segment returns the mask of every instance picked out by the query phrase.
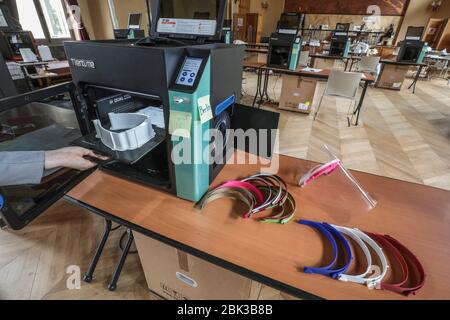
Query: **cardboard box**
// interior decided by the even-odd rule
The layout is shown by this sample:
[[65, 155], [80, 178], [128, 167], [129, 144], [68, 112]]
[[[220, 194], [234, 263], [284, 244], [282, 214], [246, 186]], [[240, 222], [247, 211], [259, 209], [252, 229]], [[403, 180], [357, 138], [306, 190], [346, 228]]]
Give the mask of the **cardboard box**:
[[313, 68], [322, 69], [327, 69], [331, 70], [334, 69], [335, 65], [335, 59], [319, 58], [315, 57], [317, 58], [313, 58], [312, 66]]
[[279, 104], [279, 108], [283, 110], [287, 110], [309, 114], [311, 112], [312, 104], [314, 99], [317, 83], [316, 79], [295, 76], [287, 75], [282, 75], [282, 87], [280, 100]]
[[376, 83], [376, 87], [381, 88], [385, 88], [400, 91], [404, 82], [407, 73], [410, 67], [406, 66], [384, 64], [381, 71]]
[[250, 52], [251, 53], [247, 53], [245, 60], [249, 62], [267, 63], [267, 55], [266, 53], [262, 53]]
[[135, 232], [134, 234], [139, 256], [145, 275], [148, 286], [150, 290], [167, 299], [172, 300], [257, 300], [261, 290], [261, 284], [222, 268], [155, 240]]

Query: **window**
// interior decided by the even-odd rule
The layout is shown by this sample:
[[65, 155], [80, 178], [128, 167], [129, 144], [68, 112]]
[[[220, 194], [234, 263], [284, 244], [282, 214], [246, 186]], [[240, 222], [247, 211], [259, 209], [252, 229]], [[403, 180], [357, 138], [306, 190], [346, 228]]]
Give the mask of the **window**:
[[45, 35], [38, 15], [35, 7], [30, 4], [30, 0], [17, 0], [17, 4], [19, 15], [19, 19], [23, 29], [32, 32], [35, 39], [45, 39]]
[[66, 38], [71, 38], [64, 8], [61, 0], [40, 0], [40, 2], [42, 9], [51, 38], [57, 38], [55, 39]]
[[73, 36], [69, 26], [66, 10], [63, 0], [16, 0], [19, 14], [19, 19], [23, 29], [32, 32], [35, 39], [40, 43], [45, 43], [49, 44], [61, 42], [62, 40], [71, 39]]

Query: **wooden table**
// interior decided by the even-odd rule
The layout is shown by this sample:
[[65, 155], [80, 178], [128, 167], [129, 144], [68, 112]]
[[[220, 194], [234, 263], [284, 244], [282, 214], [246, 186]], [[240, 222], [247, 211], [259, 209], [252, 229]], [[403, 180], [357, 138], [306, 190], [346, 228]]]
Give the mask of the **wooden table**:
[[246, 43], [245, 45], [248, 47], [253, 48], [251, 47], [256, 48], [267, 48], [269, 47], [269, 43]]
[[[268, 95], [268, 86], [270, 71], [276, 74], [283, 74], [301, 77], [313, 78], [319, 80], [324, 81], [328, 80], [330, 74], [332, 70], [327, 69], [323, 69], [319, 72], [308, 72], [300, 70], [293, 71], [288, 69], [282, 69], [265, 66], [260, 68], [261, 73], [258, 73], [258, 77], [264, 77], [264, 81], [258, 78], [258, 85], [261, 85], [263, 82], [263, 89], [257, 88], [256, 94], [254, 99], [253, 108], [258, 101], [258, 106], [259, 107], [264, 103], [271, 101]], [[368, 73], [364, 73], [362, 80], [364, 83], [363, 90], [360, 97], [358, 105], [353, 114], [356, 115], [356, 126], [359, 124], [359, 120], [365, 97], [368, 87], [371, 83], [375, 82], [374, 76]], [[349, 127], [351, 124], [349, 121]]]
[[[404, 66], [418, 67], [418, 70], [416, 75], [413, 80], [413, 81], [408, 88], [409, 89], [413, 88], [413, 94], [415, 94], [416, 88], [417, 83], [420, 77], [421, 71], [422, 73], [423, 68], [427, 66], [427, 64], [423, 63], [406, 62], [402, 62], [391, 59], [383, 59], [379, 61], [382, 65], [382, 69], [379, 76], [380, 76], [383, 71], [385, 65], [389, 65]], [[349, 58], [351, 61], [349, 71], [352, 71], [353, 66], [355, 61], [360, 61], [361, 57], [356, 56], [352, 56]]]
[[264, 54], [268, 54], [268, 49], [264, 49], [250, 48], [246, 48], [245, 51], [251, 53], [257, 53]]
[[[28, 86], [31, 91], [35, 89], [32, 80], [38, 81], [39, 86], [42, 87], [49, 86], [53, 84], [52, 79], [57, 79], [63, 82], [71, 79], [71, 74], [69, 66], [67, 59], [66, 61], [45, 61], [41, 62], [19, 63], [19, 64], [24, 74]], [[28, 70], [29, 67], [44, 67], [46, 70], [46, 72], [39, 74], [30, 74]], [[46, 81], [45, 85], [43, 81]]]
[[[443, 62], [442, 70], [437, 78], [446, 79], [448, 78], [448, 74], [450, 61], [450, 56], [430, 55], [425, 56], [425, 58], [426, 61], [431, 61], [429, 60]], [[429, 75], [430, 66], [431, 65], [427, 64], [428, 68], [427, 74], [428, 73]]]
[[[296, 184], [300, 176], [317, 164], [281, 155], [279, 175], [287, 181], [289, 189], [298, 204], [296, 220], [307, 219], [360, 228], [362, 230], [391, 235], [409, 248], [421, 261], [427, 275], [426, 284], [417, 296], [407, 298], [387, 291], [369, 290], [360, 284], [345, 283], [318, 275], [310, 275], [302, 272], [302, 268], [307, 265], [320, 266], [329, 261], [330, 254], [325, 241], [316, 231], [293, 222], [286, 225], [263, 224], [253, 220], [245, 220], [236, 212], [240, 207], [230, 200], [220, 200], [211, 204], [202, 212], [197, 211], [191, 203], [154, 189], [97, 171], [68, 193], [66, 197], [69, 201], [143, 234], [230, 270], [272, 287], [303, 298], [348, 299], [450, 299], [450, 278], [449, 274], [450, 256], [450, 192], [429, 187], [354, 171], [355, 177], [378, 202], [377, 207], [368, 213], [352, 212], [353, 204], [337, 200], [345, 200], [345, 193], [338, 189], [331, 176], [319, 180], [301, 190]], [[225, 180], [245, 177], [260, 171], [260, 165], [240, 165], [228, 164], [213, 183], [214, 187]]]
[[50, 84], [61, 83], [61, 82], [70, 81], [72, 77], [71, 78], [71, 73], [68, 61], [66, 60], [64, 61], [57, 61], [49, 62], [47, 69], [50, 72], [57, 74], [57, 76], [55, 77], [50, 79]]
[[[47, 75], [42, 75], [34, 74], [29, 72], [28, 68], [33, 67], [33, 68], [40, 67], [45, 68], [48, 66], [48, 62], [41, 62], [35, 61], [37, 62], [20, 62], [18, 63], [25, 77], [26, 82], [29, 90], [32, 91], [35, 89], [32, 80], [41, 79], [45, 78], [46, 76]], [[52, 76], [54, 75], [49, 75]]]
[[[350, 58], [345, 57], [332, 55], [324, 54], [311, 54], [310, 57], [312, 59], [311, 62], [311, 66], [315, 68], [316, 68], [316, 59], [333, 60], [333, 61], [338, 60], [342, 60], [345, 64], [345, 69], [346, 71], [349, 59]], [[318, 66], [317, 68], [321, 68], [321, 66]]]

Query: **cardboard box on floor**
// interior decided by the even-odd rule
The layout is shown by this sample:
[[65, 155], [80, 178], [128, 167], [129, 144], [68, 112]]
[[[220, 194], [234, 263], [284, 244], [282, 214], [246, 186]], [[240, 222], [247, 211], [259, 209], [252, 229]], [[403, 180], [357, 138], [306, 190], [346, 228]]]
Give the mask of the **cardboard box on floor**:
[[289, 75], [282, 75], [282, 88], [279, 105], [279, 109], [304, 113], [308, 114], [311, 112], [312, 104], [314, 99], [317, 83], [315, 79], [305, 77], [301, 77]]
[[257, 300], [261, 291], [261, 284], [224, 269], [153, 239], [135, 232], [135, 239], [141, 263], [144, 271], [147, 284], [150, 290], [167, 299], [172, 300]]
[[404, 82], [407, 73], [410, 67], [406, 66], [384, 64], [381, 71], [376, 83], [376, 87], [381, 88], [385, 88], [400, 91]]

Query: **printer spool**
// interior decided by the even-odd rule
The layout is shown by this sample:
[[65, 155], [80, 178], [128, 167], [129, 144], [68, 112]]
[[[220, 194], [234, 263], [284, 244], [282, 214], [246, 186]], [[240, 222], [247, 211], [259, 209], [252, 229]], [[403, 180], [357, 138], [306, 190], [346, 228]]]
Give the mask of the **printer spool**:
[[[222, 112], [221, 114], [214, 119], [214, 129], [219, 131], [222, 135], [223, 141], [223, 148], [222, 155], [226, 155], [226, 150], [229, 143], [230, 138], [230, 134], [229, 130], [231, 129], [231, 120], [230, 116], [228, 112]], [[211, 152], [213, 159], [216, 159], [217, 155], [216, 148], [217, 150], [217, 146], [216, 146], [214, 137], [212, 137], [211, 140], [212, 149]], [[217, 159], [220, 160], [222, 159]]]

